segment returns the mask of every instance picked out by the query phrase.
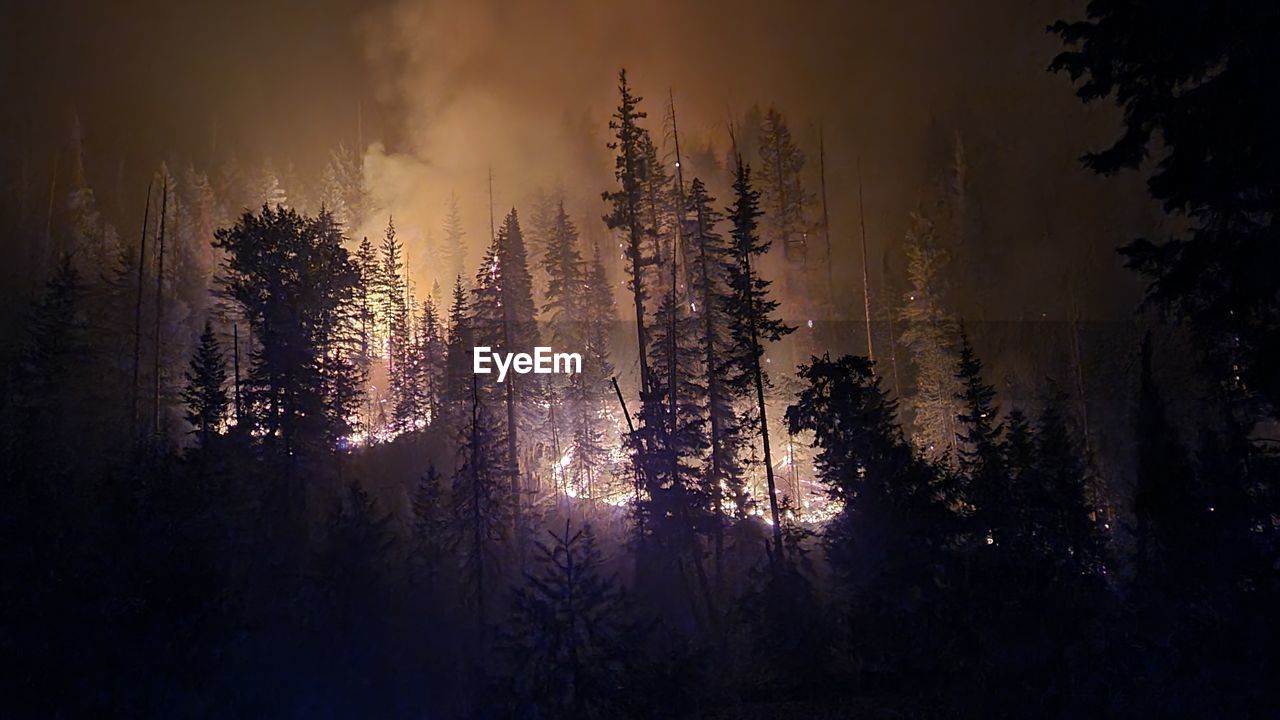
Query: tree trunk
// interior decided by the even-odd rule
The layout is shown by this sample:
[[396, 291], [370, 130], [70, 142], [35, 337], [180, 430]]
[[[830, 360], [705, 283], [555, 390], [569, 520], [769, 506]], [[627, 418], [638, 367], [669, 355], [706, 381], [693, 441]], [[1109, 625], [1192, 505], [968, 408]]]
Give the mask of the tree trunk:
[[138, 402], [140, 375], [141, 331], [141, 315], [143, 295], [144, 269], [146, 253], [150, 203], [154, 178], [149, 183], [140, 238], [140, 244], [137, 271], [137, 277], [133, 334], [134, 339], [129, 416], [131, 429], [136, 439], [138, 415]]

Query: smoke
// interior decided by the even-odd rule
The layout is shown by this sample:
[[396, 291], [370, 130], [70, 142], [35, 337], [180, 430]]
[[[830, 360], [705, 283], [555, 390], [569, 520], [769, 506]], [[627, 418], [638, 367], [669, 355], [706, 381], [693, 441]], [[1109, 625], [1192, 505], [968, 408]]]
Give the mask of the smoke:
[[[1069, 242], [1045, 246], [1044, 239], [1096, 233], [1094, 220], [1109, 217], [1104, 246], [1117, 243], [1133, 224], [1132, 212], [1115, 211], [1120, 194], [1079, 170], [1074, 158], [1108, 138], [1114, 119], [1109, 113], [1087, 113], [1072, 96], [1068, 82], [1043, 71], [1058, 46], [1043, 30], [1048, 21], [1077, 12], [1070, 3], [1014, 3], [992, 0], [961, 4], [926, 0], [888, 5], [825, 1], [800, 3], [656, 0], [642, 3], [397, 0], [365, 18], [364, 41], [378, 101], [394, 117], [395, 152], [374, 143], [365, 155], [374, 193], [399, 226], [427, 245], [417, 255], [429, 263], [450, 192], [460, 197], [471, 246], [468, 264], [473, 266], [489, 236], [489, 171], [498, 220], [512, 206], [525, 210], [531, 191], [561, 186], [580, 228], [599, 232], [600, 192], [613, 182], [607, 122], [616, 102], [617, 71], [625, 67], [655, 135], [663, 138], [669, 93], [678, 112], [682, 148], [709, 147], [716, 158], [728, 152], [728, 127], [754, 105], [780, 108], [809, 157], [808, 184], [817, 190], [817, 125], [823, 125], [836, 271], [856, 278], [857, 168], [861, 165], [872, 258], [896, 247], [921, 193], [950, 157], [952, 140], [959, 132], [973, 161], [978, 203], [992, 243], [1001, 245], [991, 272], [1019, 280], [993, 307], [1035, 304], [1054, 265], [1043, 256], [1073, 252]], [[725, 187], [724, 178], [703, 178], [713, 187]], [[1122, 273], [1110, 262], [1112, 285]]]
[[752, 104], [777, 102], [793, 113], [802, 133], [832, 95], [815, 91], [815, 68], [822, 68], [821, 39], [812, 35], [818, 9], [844, 11], [834, 4], [787, 10], [786, 21], [768, 29], [776, 6], [717, 3], [694, 5], [667, 0], [637, 5], [585, 2], [523, 3], [492, 0], [464, 3], [403, 0], [376, 12], [365, 28], [368, 58], [379, 81], [376, 96], [398, 116], [399, 153], [374, 144], [365, 155], [375, 194], [388, 211], [422, 229], [439, 228], [449, 192], [459, 193], [475, 259], [488, 235], [488, 173], [492, 170], [494, 203], [499, 217], [538, 188], [561, 187], [580, 226], [599, 223], [604, 208], [598, 196], [613, 181], [607, 122], [616, 102], [617, 70], [626, 66], [634, 89], [646, 97], [647, 127], [663, 138], [669, 99], [674, 101], [685, 148], [712, 146], [718, 154], [728, 149], [728, 123]]

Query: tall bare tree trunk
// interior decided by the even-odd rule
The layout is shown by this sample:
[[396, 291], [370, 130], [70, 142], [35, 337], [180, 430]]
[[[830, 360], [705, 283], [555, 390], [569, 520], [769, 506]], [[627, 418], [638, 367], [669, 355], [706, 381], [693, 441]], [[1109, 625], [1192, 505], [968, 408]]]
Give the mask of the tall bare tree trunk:
[[825, 150], [823, 129], [820, 123], [819, 128], [819, 162], [822, 215], [822, 222], [825, 246], [826, 293], [829, 311], [832, 317], [827, 318], [829, 322], [833, 319], [835, 305], [832, 260], [827, 194], [825, 178]]
[[479, 458], [478, 401], [478, 375], [473, 374], [472, 383], [472, 414], [470, 460], [473, 512], [473, 535], [476, 588], [477, 592], [477, 616], [478, 626], [483, 628], [486, 622], [484, 582], [484, 558], [481, 498], [478, 462]]
[[869, 275], [867, 255], [867, 238], [865, 220], [865, 211], [863, 201], [863, 187], [859, 158], [857, 162], [858, 191], [861, 238], [862, 273], [864, 297], [864, 310], [866, 329], [867, 357], [874, 362], [874, 348], [873, 350]]
[[233, 321], [233, 356], [234, 378], [234, 410], [237, 427], [239, 427], [242, 419], [241, 398], [241, 389], [240, 358], [238, 336], [238, 324]]
[[154, 179], [149, 182], [140, 237], [140, 242], [137, 271], [134, 322], [133, 328], [134, 342], [132, 364], [132, 382], [131, 386], [129, 415], [131, 431], [136, 439], [137, 433], [140, 372], [141, 332], [141, 316], [143, 296], [144, 270], [146, 255], [150, 203]]
[[154, 333], [153, 386], [152, 431], [158, 436], [160, 432], [161, 341], [163, 314], [163, 290], [165, 241], [168, 189], [167, 173], [162, 186], [162, 204], [159, 222], [157, 254], [155, 323]]
[[672, 240], [669, 300], [671, 309], [668, 331], [669, 354], [668, 401], [671, 426], [670, 431], [673, 437], [677, 432], [677, 370], [676, 301], [678, 277], [678, 257], [683, 248], [682, 240], [685, 206], [681, 162], [681, 157], [673, 95], [669, 88], [669, 103], [675, 154], [675, 172], [677, 199], [675, 233]]

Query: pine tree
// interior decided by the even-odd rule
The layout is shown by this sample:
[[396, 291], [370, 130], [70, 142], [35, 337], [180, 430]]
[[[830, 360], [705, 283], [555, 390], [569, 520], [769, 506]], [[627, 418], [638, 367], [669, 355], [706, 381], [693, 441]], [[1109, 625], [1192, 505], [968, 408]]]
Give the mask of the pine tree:
[[465, 235], [456, 192], [451, 191], [444, 226], [444, 249], [443, 254], [448, 277], [459, 278], [465, 274], [465, 262], [466, 248], [464, 240]]
[[694, 316], [689, 288], [678, 282], [679, 269], [687, 263], [683, 240], [688, 231], [687, 208], [682, 206], [683, 190], [667, 175], [652, 139], [646, 134], [643, 143], [645, 201], [654, 242], [653, 255], [660, 270], [654, 286], [663, 288], [655, 315], [650, 353], [653, 383], [644, 403], [653, 407], [648, 416], [660, 420], [641, 429], [641, 462], [646, 468], [646, 493], [637, 510], [646, 516], [639, 525], [651, 533], [669, 557], [691, 560], [698, 573], [699, 584], [707, 590], [698, 533], [706, 527], [711, 493], [698, 474], [706, 447], [702, 411], [706, 399], [700, 366], [703, 357], [698, 340], [702, 319]]
[[589, 526], [574, 532], [567, 522], [563, 533], [549, 532], [552, 542], [538, 542], [536, 571], [527, 574], [524, 585], [516, 591], [511, 619], [503, 635], [502, 650], [511, 682], [502, 683], [508, 712], [515, 716], [573, 718], [622, 717], [633, 700], [627, 689], [634, 684], [630, 670], [643, 627], [633, 619], [634, 611], [612, 578], [602, 575], [602, 557]]
[[393, 221], [389, 218], [381, 250], [379, 285], [381, 315], [385, 323], [388, 383], [393, 411], [391, 430], [397, 434], [411, 429], [416, 390], [416, 378], [412, 360], [411, 322], [403, 260], [403, 245], [397, 238]]
[[49, 455], [57, 444], [72, 436], [62, 425], [69, 419], [80, 400], [80, 371], [92, 358], [86, 323], [87, 315], [84, 305], [87, 289], [68, 254], [63, 254], [59, 260], [40, 297], [34, 305], [28, 324], [27, 340], [21, 348], [15, 390], [16, 431], [20, 433], [14, 447], [28, 450], [19, 456], [36, 463], [51, 462], [55, 455]]
[[575, 487], [590, 497], [594, 497], [604, 477], [604, 469], [607, 453], [607, 427], [617, 427], [608, 410], [613, 399], [610, 383], [614, 371], [610, 356], [609, 335], [616, 321], [614, 296], [606, 275], [599, 247], [597, 243], [592, 248], [592, 257], [585, 274], [583, 291], [582, 340], [583, 369], [569, 378], [569, 396], [572, 400], [573, 410], [571, 425], [573, 453], [568, 475]]
[[253, 333], [252, 365], [242, 391], [248, 406], [247, 412], [264, 443], [280, 448], [283, 458], [303, 449], [332, 448], [335, 440], [349, 431], [348, 422], [360, 391], [360, 374], [353, 352], [344, 347], [357, 333], [348, 326], [359, 280], [359, 269], [344, 247], [342, 234], [327, 212], [307, 219], [290, 210], [265, 208], [258, 213], [244, 213], [233, 227], [217, 231], [217, 246], [228, 254], [220, 282], [227, 299], [238, 304]]
[[958, 360], [955, 349], [959, 326], [944, 304], [944, 271], [947, 265], [947, 256], [938, 243], [933, 223], [922, 214], [912, 214], [911, 225], [906, 238], [908, 287], [900, 313], [902, 322], [901, 343], [915, 368], [913, 390], [909, 396], [915, 443], [932, 459], [946, 458], [953, 463], [957, 457], [955, 418], [956, 414], [955, 397], [959, 390], [954, 375]]
[[737, 392], [748, 394], [753, 386], [755, 406], [751, 422], [758, 425], [762, 441], [773, 532], [775, 559], [781, 562], [783, 553], [781, 518], [774, 479], [765, 402], [765, 389], [769, 381], [762, 365], [765, 344], [775, 342], [795, 330], [774, 316], [779, 303], [768, 296], [770, 282], [761, 278], [753, 264], [768, 251], [771, 243], [758, 237], [757, 226], [759, 215], [759, 193], [752, 188], [749, 168], [739, 163], [736, 170], [734, 186], [735, 203], [727, 212], [732, 224], [731, 239], [732, 259], [724, 265], [728, 285], [731, 290], [731, 301], [727, 309], [730, 319], [729, 327], [732, 346], [728, 355], [732, 364], [729, 383]]
[[175, 272], [176, 290], [190, 308], [193, 315], [197, 316], [205, 313], [210, 305], [209, 282], [217, 267], [218, 260], [212, 244], [215, 230], [228, 222], [206, 174], [189, 165], [184, 173], [177, 197]]
[[[531, 279], [518, 214], [512, 208], [498, 230], [477, 275], [472, 322], [477, 346], [489, 346], [496, 352], [528, 352], [539, 344]], [[501, 395], [506, 407], [506, 440], [508, 450], [504, 471], [509, 473], [515, 523], [519, 532], [521, 521], [522, 487], [519, 458], [520, 434], [539, 425], [541, 386], [533, 378], [512, 373], [500, 384], [495, 382], [486, 395]]]
[[[808, 253], [808, 238], [812, 225], [805, 212], [813, 202], [812, 193], [805, 190], [802, 179], [806, 158], [795, 143], [785, 118], [776, 108], [770, 106], [761, 125], [759, 139], [760, 173], [757, 177], [761, 190], [761, 205], [763, 212], [764, 236], [771, 239], [774, 248], [782, 249], [785, 270], [781, 278], [781, 292], [792, 303], [787, 315], [802, 320], [811, 320], [816, 316], [818, 294], [812, 292]], [[807, 341], [813, 335], [805, 332], [798, 343], [801, 352], [806, 354], [813, 349]]]
[[420, 413], [433, 424], [442, 419], [446, 384], [446, 342], [441, 333], [440, 319], [433, 293], [423, 303], [417, 334], [417, 357], [420, 364], [419, 379], [421, 390]]
[[321, 202], [334, 216], [335, 220], [349, 233], [359, 229], [372, 209], [371, 197], [365, 183], [362, 161], [358, 154], [341, 144], [330, 153], [330, 158], [324, 169], [321, 181]]
[[[550, 219], [543, 219], [545, 237], [541, 265], [547, 279], [545, 297], [542, 310], [553, 347], [578, 349], [584, 345], [584, 318], [588, 308], [585, 301], [584, 263], [578, 250], [578, 233], [560, 201]], [[568, 431], [579, 412], [571, 392], [573, 377], [562, 380], [552, 377], [546, 383], [549, 433], [553, 451], [553, 480], [567, 492], [577, 492], [568, 485], [567, 468], [561, 464], [567, 450], [569, 459], [573, 457], [573, 442]]]
[[248, 208], [255, 209], [261, 207], [266, 207], [271, 209], [290, 208], [289, 197], [272, 162], [267, 160], [250, 176], [248, 189], [249, 203]]
[[975, 507], [976, 530], [980, 536], [998, 540], [997, 535], [1011, 523], [1008, 516], [1009, 480], [1004, 456], [1003, 425], [999, 420], [994, 388], [983, 381], [981, 364], [963, 328], [960, 333], [960, 359], [955, 375], [961, 390], [955, 397], [960, 411], [956, 419], [959, 445], [959, 466], [967, 484], [965, 495], [969, 503]]
[[357, 300], [358, 310], [357, 319], [360, 336], [360, 361], [366, 370], [378, 353], [380, 343], [376, 340], [380, 335], [377, 328], [377, 302], [380, 271], [378, 254], [367, 236], [362, 238], [355, 257], [358, 273]]
[[409, 432], [424, 426], [428, 418], [428, 407], [429, 377], [424, 336], [426, 325], [424, 318], [410, 306], [405, 309], [408, 315], [407, 324], [409, 331], [405, 339], [406, 347], [403, 354], [400, 372], [401, 386], [395, 400], [393, 417], [401, 432]]
[[823, 528], [823, 541], [839, 582], [856, 592], [878, 582], [900, 583], [899, 590], [908, 590], [920, 573], [923, 562], [935, 561], [948, 541], [933, 494], [934, 479], [928, 465], [919, 459], [896, 424], [897, 404], [886, 396], [869, 360], [861, 357], [844, 356], [835, 361], [826, 356], [800, 368], [799, 376], [805, 387], [785, 415], [791, 432], [813, 432], [813, 445], [819, 449], [814, 466], [832, 501], [839, 503], [840, 513]]
[[697, 324], [694, 332], [700, 346], [705, 398], [703, 417], [708, 448], [703, 483], [710, 493], [711, 517], [717, 585], [723, 579], [724, 519], [728, 507], [737, 518], [745, 517], [749, 503], [739, 458], [742, 447], [742, 426], [733, 405], [733, 390], [728, 376], [731, 366], [725, 360], [731, 346], [727, 331], [731, 323], [728, 312], [733, 300], [724, 269], [732, 259], [732, 250], [716, 229], [722, 218], [701, 180], [695, 178], [691, 185], [689, 202], [694, 221], [691, 225], [689, 275], [690, 308]]
[[530, 199], [531, 208], [525, 230], [528, 257], [535, 286], [546, 288], [549, 280], [547, 273], [547, 253], [552, 242], [564, 203], [564, 190], [558, 186], [550, 190], [539, 189], [533, 193]]
[[67, 244], [63, 246], [71, 255], [80, 275], [92, 284], [101, 279], [100, 274], [114, 264], [122, 249], [121, 243], [114, 227], [102, 217], [94, 190], [88, 183], [84, 166], [82, 129], [78, 116], [75, 116], [72, 129], [73, 161], [71, 187], [66, 200], [69, 217], [69, 236]]
[[1004, 459], [1009, 478], [1008, 495], [1003, 499], [1010, 509], [1007, 525], [999, 542], [1010, 554], [1029, 556], [1035, 554], [1035, 509], [1040, 501], [1037, 486], [1036, 470], [1038, 461], [1035, 429], [1025, 413], [1015, 408], [1008, 413], [1005, 422]]
[[[136, 408], [131, 361], [135, 338], [133, 330], [136, 305], [136, 249], [122, 248], [119, 256], [104, 273], [104, 281], [95, 288], [89, 288], [87, 324], [95, 330], [89, 339], [92, 353], [102, 361], [97, 369], [99, 396], [85, 396], [84, 402], [96, 404], [101, 403], [109, 421], [100, 436], [113, 446], [120, 447], [133, 438]], [[122, 430], [125, 437], [112, 437]]]
[[[669, 397], [672, 390], [665, 382], [656, 383], [650, 399], [661, 409], [654, 414], [662, 418], [661, 422], [639, 429], [642, 461], [646, 468], [646, 496], [638, 510], [645, 513], [644, 527], [657, 538], [660, 546], [667, 546], [681, 553], [693, 550], [694, 526], [702, 527], [711, 504], [709, 491], [699, 480], [697, 475], [706, 445], [703, 429], [702, 411], [705, 401], [705, 388], [701, 383], [701, 348], [695, 344], [699, 328], [698, 319], [691, 315], [687, 299], [682, 295], [673, 303], [669, 297], [664, 299], [655, 316], [653, 342], [650, 356], [655, 377], [665, 378], [673, 364], [682, 369], [673, 397]], [[673, 417], [668, 416], [672, 407], [676, 413]]]
[[411, 553], [410, 557], [411, 571], [414, 582], [421, 586], [432, 589], [436, 586], [444, 569], [444, 563], [447, 557], [447, 534], [451, 518], [445, 503], [448, 496], [445, 491], [443, 478], [432, 464], [419, 480], [410, 499], [412, 518], [410, 530]]
[[641, 172], [644, 131], [636, 122], [647, 116], [637, 108], [642, 98], [631, 94], [624, 69], [619, 72], [619, 105], [608, 127], [615, 132], [615, 140], [608, 144], [609, 149], [616, 151], [615, 176], [619, 186], [617, 190], [603, 192], [603, 199], [611, 204], [611, 212], [603, 218], [610, 230], [622, 230], [625, 234], [624, 253], [628, 263], [628, 284], [633, 300], [637, 337], [637, 348], [639, 360], [641, 395], [647, 394], [651, 379], [647, 359], [648, 340], [645, 319], [645, 301], [648, 296], [644, 278], [644, 269], [653, 261], [645, 254], [644, 239], [649, 231], [643, 213], [644, 197]]
[[460, 564], [460, 575], [467, 604], [474, 610], [476, 625], [482, 627], [489, 621], [489, 606], [501, 574], [502, 551], [509, 541], [513, 503], [507, 474], [504, 470], [502, 434], [492, 419], [478, 392], [478, 376], [472, 374], [467, 423], [459, 431], [459, 455], [450, 495], [451, 541]]
[[[670, 268], [674, 258], [673, 252], [678, 210], [672, 179], [664, 166], [657, 147], [648, 131], [642, 131], [639, 144], [639, 170], [641, 189], [641, 215], [646, 227], [650, 246], [647, 252], [648, 262], [658, 268]], [[654, 288], [662, 288], [666, 283], [666, 277], [655, 277], [651, 284]]]
[[808, 226], [805, 216], [805, 207], [812, 199], [812, 195], [804, 190], [801, 177], [805, 164], [804, 154], [795, 144], [785, 118], [775, 108], [769, 107], [760, 129], [759, 144], [762, 185], [761, 198], [765, 221], [765, 234], [781, 245], [788, 261], [803, 269], [806, 258], [806, 237]]
[[186, 419], [198, 436], [201, 448], [207, 446], [211, 435], [217, 432], [218, 425], [226, 417], [229, 403], [226, 390], [227, 376], [226, 362], [211, 322], [206, 320], [204, 329], [185, 375], [187, 383], [181, 396], [187, 408]]
[[579, 239], [577, 230], [565, 211], [564, 205], [561, 201], [557, 206], [547, 232], [546, 245], [541, 264], [547, 279], [545, 299], [541, 310], [550, 334], [550, 340], [557, 348], [578, 348], [582, 345], [581, 330], [583, 313], [586, 309], [584, 297], [584, 264], [578, 249]]
[[1087, 459], [1082, 446], [1069, 428], [1065, 408], [1066, 397], [1060, 392], [1054, 391], [1049, 395], [1037, 420], [1035, 434], [1035, 467], [1030, 480], [1034, 485], [1036, 517], [1036, 536], [1042, 543], [1042, 549], [1053, 567], [1061, 568], [1063, 577], [1075, 577], [1102, 572], [1105, 560], [1105, 543], [1096, 508], [1089, 506], [1088, 493], [1091, 478]]
[[469, 412], [468, 408], [471, 391], [473, 368], [470, 354], [475, 344], [468, 293], [460, 276], [455, 279], [449, 313], [446, 340], [446, 369], [445, 402], [447, 417], [454, 428], [462, 427]]

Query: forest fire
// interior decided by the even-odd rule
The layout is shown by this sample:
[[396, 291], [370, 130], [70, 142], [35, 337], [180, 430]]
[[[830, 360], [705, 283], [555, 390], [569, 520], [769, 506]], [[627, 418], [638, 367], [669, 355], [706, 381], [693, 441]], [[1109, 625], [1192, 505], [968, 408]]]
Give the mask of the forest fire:
[[0, 10], [0, 481], [0, 717], [272, 717], [592, 720], [1279, 717], [1280, 493], [1280, 279], [1278, 92], [1280, 12], [1262, 0], [1056, 3], [640, 3], [403, 0], [233, 3], [53, 0]]

